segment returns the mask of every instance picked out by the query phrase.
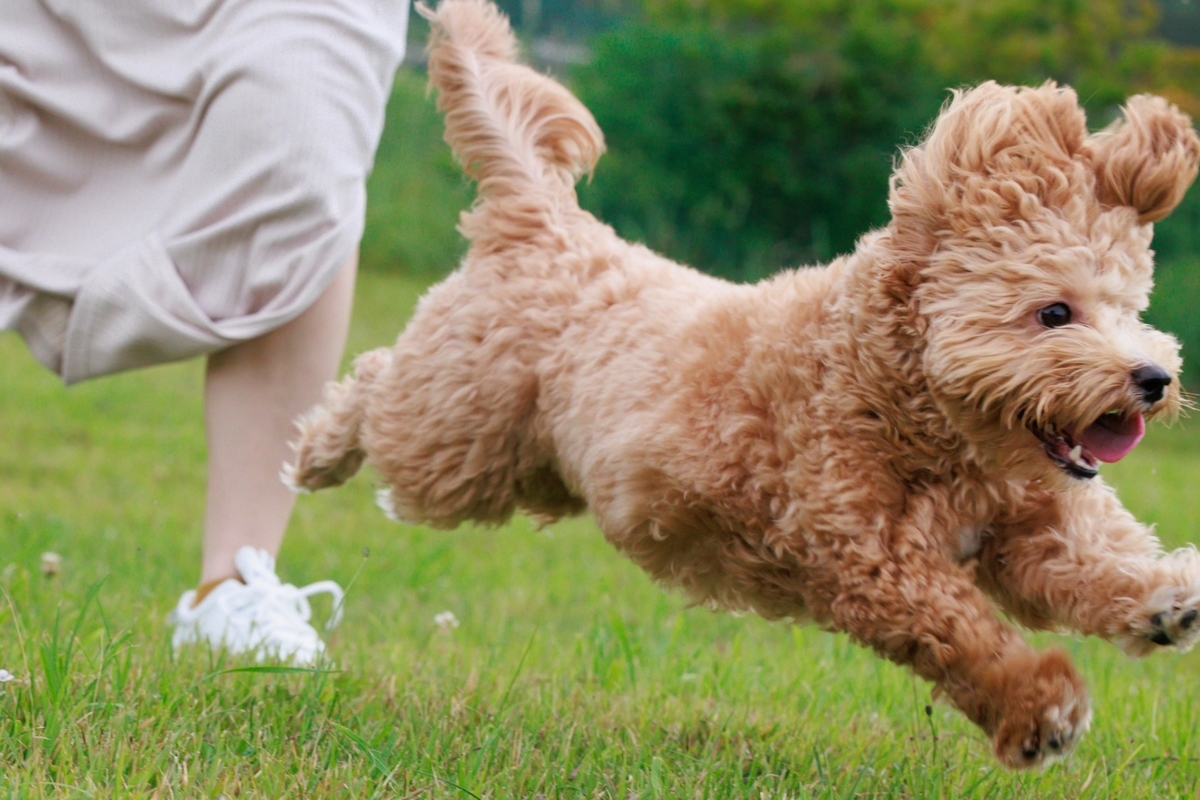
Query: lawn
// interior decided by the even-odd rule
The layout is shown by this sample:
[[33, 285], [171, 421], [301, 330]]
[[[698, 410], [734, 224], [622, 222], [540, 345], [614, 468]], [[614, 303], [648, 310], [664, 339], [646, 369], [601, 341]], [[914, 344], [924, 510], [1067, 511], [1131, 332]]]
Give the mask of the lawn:
[[[1030, 797], [1196, 798], [1200, 782], [1200, 655], [1160, 655], [1135, 663], [1106, 643], [1043, 635], [1034, 638], [1069, 649], [1091, 685], [1097, 720], [1071, 760], [1036, 774], [1009, 774], [992, 763], [985, 739], [946, 706], [932, 702], [928, 685], [854, 647], [841, 635], [690, 608], [613, 552], [586, 517], [538, 530], [523, 518], [499, 529], [468, 527], [443, 533], [389, 523], [374, 507], [369, 473], [342, 489], [302, 498], [279, 564], [284, 579], [298, 584], [331, 577], [350, 587], [345, 622], [331, 637], [332, 668], [314, 673], [271, 672], [195, 650], [173, 655], [165, 616], [198, 574], [204, 455], [198, 362], [156, 368], [64, 389], [29, 358], [18, 338], [3, 334], [0, 346], [0, 666], [17, 677], [0, 688], [0, 796], [533, 798]], [[1105, 468], [1127, 502], [1173, 546], [1195, 537], [1200, 515], [1200, 424], [1156, 430], [1126, 462]], [[421, 288], [411, 281], [368, 272], [361, 277], [351, 352], [386, 343], [399, 331]], [[44, 550], [62, 554], [61, 573], [45, 578], [38, 567]], [[441, 629], [433, 617], [450, 610], [462, 626]]]

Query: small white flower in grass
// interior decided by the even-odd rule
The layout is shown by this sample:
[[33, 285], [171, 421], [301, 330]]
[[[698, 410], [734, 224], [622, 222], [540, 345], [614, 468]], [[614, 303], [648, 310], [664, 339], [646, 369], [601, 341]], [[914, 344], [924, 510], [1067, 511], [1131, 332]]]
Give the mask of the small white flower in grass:
[[41, 571], [44, 576], [49, 577], [55, 576], [60, 572], [63, 558], [55, 552], [48, 551], [41, 554]]
[[7, 683], [14, 680], [15, 676], [9, 671], [4, 669], [0, 669], [0, 684]]
[[452, 611], [447, 610], [435, 615], [434, 622], [440, 630], [447, 632], [458, 628], [460, 623]]

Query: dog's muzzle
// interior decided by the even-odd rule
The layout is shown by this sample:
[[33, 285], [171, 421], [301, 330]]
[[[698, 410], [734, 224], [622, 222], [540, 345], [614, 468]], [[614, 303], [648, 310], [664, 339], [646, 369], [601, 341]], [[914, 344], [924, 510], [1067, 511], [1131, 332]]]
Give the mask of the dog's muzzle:
[[1103, 415], [1077, 433], [1071, 428], [1058, 428], [1052, 424], [1041, 427], [1030, 425], [1030, 429], [1041, 441], [1048, 457], [1071, 476], [1081, 479], [1089, 479], [1098, 475], [1100, 462], [1112, 463], [1118, 461], [1135, 448], [1145, 434], [1145, 420], [1140, 412], [1123, 413], [1119, 411], [1112, 411]]

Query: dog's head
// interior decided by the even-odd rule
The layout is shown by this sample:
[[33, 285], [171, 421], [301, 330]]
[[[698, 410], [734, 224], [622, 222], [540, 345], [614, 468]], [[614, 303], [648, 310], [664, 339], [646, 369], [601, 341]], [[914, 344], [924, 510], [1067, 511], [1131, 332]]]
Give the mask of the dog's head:
[[1132, 97], [1120, 122], [1090, 136], [1074, 91], [1048, 84], [1038, 88], [1012, 88], [989, 83], [954, 95], [924, 141], [904, 154], [893, 180], [891, 238], [908, 255], [907, 297], [926, 339], [924, 370], [929, 387], [961, 434], [1010, 463], [1085, 479], [1096, 475], [1099, 461], [1118, 461], [1140, 441], [1146, 417], [1176, 413], [1180, 403], [1178, 342], [1140, 321], [1152, 286], [1152, 224], [1176, 207], [1196, 175], [1200, 141], [1188, 118], [1159, 97]]

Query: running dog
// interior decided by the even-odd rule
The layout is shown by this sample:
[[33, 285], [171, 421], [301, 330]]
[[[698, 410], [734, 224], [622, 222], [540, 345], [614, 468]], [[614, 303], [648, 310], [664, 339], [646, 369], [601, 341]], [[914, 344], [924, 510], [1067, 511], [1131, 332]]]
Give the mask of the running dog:
[[379, 503], [394, 518], [449, 528], [469, 519], [500, 524], [518, 510], [545, 521], [590, 510], [609, 541], [660, 581], [707, 605], [820, 624], [913, 669], [990, 736], [997, 758], [1010, 767], [1038, 766], [1071, 750], [1092, 719], [1087, 689], [1065, 653], [1034, 651], [997, 611], [1031, 628], [1065, 630], [1106, 637], [1136, 656], [1158, 648], [1189, 649], [1200, 637], [1200, 556], [1193, 548], [1167, 554], [1097, 475], [1099, 462], [1116, 462], [1137, 446], [1149, 418], [1174, 415], [1180, 405], [1178, 343], [1140, 321], [1152, 284], [1151, 225], [1175, 208], [1196, 174], [1200, 143], [1188, 117], [1159, 97], [1133, 96], [1118, 124], [1090, 135], [1074, 91], [1051, 84], [1021, 89], [989, 83], [955, 93], [920, 144], [902, 152], [890, 188], [891, 221], [830, 265], [791, 270], [756, 285], [735, 285], [702, 274], [625, 241], [578, 206], [574, 186], [604, 152], [603, 135], [587, 109], [560, 84], [519, 64], [508, 21], [486, 0], [446, 0], [430, 11], [429, 71], [452, 149], [478, 187], [478, 200], [461, 222], [471, 247], [459, 269], [426, 294], [394, 347], [367, 352], [302, 422], [290, 483], [305, 491], [342, 483], [368, 462], [383, 480]]

